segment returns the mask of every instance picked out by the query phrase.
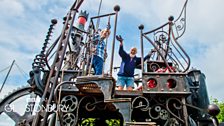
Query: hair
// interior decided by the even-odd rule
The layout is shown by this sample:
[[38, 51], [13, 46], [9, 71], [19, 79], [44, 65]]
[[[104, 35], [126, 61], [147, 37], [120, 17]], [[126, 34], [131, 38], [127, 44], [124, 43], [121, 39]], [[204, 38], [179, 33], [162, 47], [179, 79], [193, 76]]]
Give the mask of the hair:
[[137, 52], [137, 48], [136, 47], [132, 47], [131, 50], [135, 50], [136, 54]]

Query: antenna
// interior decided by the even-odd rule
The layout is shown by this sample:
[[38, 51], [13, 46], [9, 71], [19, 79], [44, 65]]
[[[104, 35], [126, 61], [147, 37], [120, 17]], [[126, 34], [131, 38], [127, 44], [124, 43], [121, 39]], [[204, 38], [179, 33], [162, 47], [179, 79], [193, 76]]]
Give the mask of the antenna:
[[[99, 9], [98, 7], [98, 12], [97, 16], [101, 15], [100, 14], [102, 2], [102, 0], [100, 0]], [[98, 31], [100, 20], [100, 18], [97, 19], [96, 27], [96, 31]]]

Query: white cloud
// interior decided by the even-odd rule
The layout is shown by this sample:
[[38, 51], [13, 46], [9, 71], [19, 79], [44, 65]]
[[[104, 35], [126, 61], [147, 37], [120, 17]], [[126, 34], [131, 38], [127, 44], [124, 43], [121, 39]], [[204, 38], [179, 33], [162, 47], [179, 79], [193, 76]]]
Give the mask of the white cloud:
[[193, 57], [193, 61], [195, 66], [197, 66], [197, 68], [201, 69], [202, 72], [205, 73], [206, 77], [206, 80], [208, 88], [207, 88], [209, 95], [220, 100], [222, 100], [224, 99], [222, 91], [223, 90], [222, 86], [224, 82], [224, 77], [223, 79], [224, 73], [224, 72], [222, 69], [223, 64], [224, 60], [221, 55], [224, 54], [224, 43], [217, 43], [214, 45], [212, 45], [207, 48], [204, 53], [205, 54], [197, 54], [197, 58]]
[[0, 3], [0, 7], [1, 15], [2, 17], [0, 18], [7, 18], [7, 16], [22, 16], [24, 11], [24, 7], [21, 3], [16, 0], [9, 0], [11, 1], [7, 0], [1, 0]]
[[[195, 41], [186, 41], [185, 45], [187, 43], [189, 43], [192, 47], [197, 44], [197, 48], [194, 50], [200, 50], [200, 47], [203, 48], [200, 52], [201, 53], [196, 53], [192, 54], [192, 60], [194, 67], [198, 67], [201, 71], [205, 73], [207, 79], [206, 80], [208, 88], [209, 96], [211, 96], [220, 100], [224, 100], [224, 98], [221, 90], [223, 90], [222, 85], [224, 82], [224, 73], [221, 69], [224, 61], [222, 54], [224, 54], [224, 37], [222, 33], [222, 29], [224, 29], [224, 25], [223, 24], [224, 20], [224, 16], [220, 16], [220, 12], [223, 12], [223, 7], [224, 1], [220, 0], [208, 1], [198, 0], [200, 1], [189, 1], [188, 10], [187, 15], [188, 13], [188, 21], [189, 19], [187, 26], [187, 36], [184, 37], [187, 38], [185, 39], [190, 38]], [[191, 51], [190, 49], [189, 52]]]
[[41, 0], [28, 0], [30, 1], [25, 0], [21, 0], [21, 1], [25, 7], [26, 6], [28, 8], [30, 9], [28, 10], [38, 10], [42, 9], [42, 8], [45, 4], [46, 6], [49, 1], [50, 0], [43, 0], [45, 1]]

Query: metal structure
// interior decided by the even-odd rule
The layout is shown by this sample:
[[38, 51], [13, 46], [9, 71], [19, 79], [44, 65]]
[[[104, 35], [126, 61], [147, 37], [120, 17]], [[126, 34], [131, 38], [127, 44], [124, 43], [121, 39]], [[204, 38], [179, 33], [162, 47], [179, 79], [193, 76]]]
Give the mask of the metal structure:
[[[117, 19], [120, 8], [118, 5], [114, 7], [114, 12], [107, 14], [95, 16], [90, 18], [88, 29], [85, 31], [85, 23], [87, 22], [89, 14], [85, 11], [79, 11], [79, 8], [82, 4], [84, 0], [76, 0], [64, 19], [64, 26], [60, 35], [48, 49], [47, 46], [54, 26], [58, 21], [53, 19], [40, 54], [37, 54], [32, 65], [33, 70], [30, 72], [29, 85], [13, 91], [13, 92], [0, 101], [0, 114], [5, 113], [14, 121], [16, 126], [90, 126], [94, 125], [99, 126], [111, 125], [116, 126], [121, 125], [134, 126], [132, 125], [145, 126], [153, 126], [157, 125], [164, 126], [208, 126], [213, 125], [217, 126], [218, 122], [215, 116], [220, 112], [216, 105], [209, 105], [205, 82], [205, 75], [198, 70], [189, 70], [190, 66], [190, 59], [186, 52], [177, 41], [184, 33], [186, 28], [186, 10], [187, 0], [184, 5], [180, 15], [176, 20], [171, 16], [165, 24], [155, 29], [148, 32], [144, 32], [144, 25], [139, 25], [141, 46], [141, 55], [144, 56], [144, 46], [148, 46], [143, 42], [147, 42], [153, 46], [154, 50], [152, 58], [137, 68], [142, 69], [142, 77], [135, 80], [135, 82], [143, 85], [138, 90], [128, 91], [118, 91], [115, 86], [116, 81], [112, 76], [116, 30], [118, 21]], [[102, 76], [88, 75], [88, 65], [90, 62], [92, 41], [93, 35], [97, 32], [100, 18], [106, 17], [114, 17], [113, 36], [111, 59], [109, 74], [103, 74]], [[23, 116], [11, 110], [10, 103], [26, 95], [30, 95], [30, 99], [35, 99], [40, 98], [40, 103], [35, 103], [34, 101], [30, 101], [27, 106], [31, 107], [30, 111], [26, 111]], [[79, 13], [77, 25], [73, 25], [75, 21], [77, 12]], [[53, 56], [54, 59], [50, 66], [49, 61]], [[39, 106], [39, 111], [35, 111], [35, 106]], [[97, 19], [97, 23], [93, 24], [95, 19]]]

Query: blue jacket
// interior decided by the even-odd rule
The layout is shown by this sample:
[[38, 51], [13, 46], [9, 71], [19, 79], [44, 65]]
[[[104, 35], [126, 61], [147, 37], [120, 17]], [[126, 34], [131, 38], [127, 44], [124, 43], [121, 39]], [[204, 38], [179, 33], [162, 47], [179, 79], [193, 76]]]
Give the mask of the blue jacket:
[[[141, 59], [140, 57], [136, 57], [136, 56], [132, 58], [132, 61], [130, 55], [125, 52], [122, 45], [121, 47], [120, 45], [119, 52], [120, 57], [121, 55], [122, 61], [120, 67], [120, 69], [118, 73], [118, 76], [133, 77], [134, 77], [134, 71], [136, 66], [140, 64], [141, 64]], [[148, 54], [144, 59], [145, 60], [149, 58]]]

